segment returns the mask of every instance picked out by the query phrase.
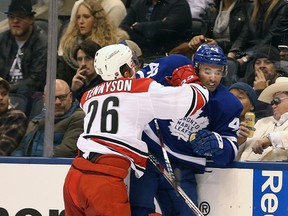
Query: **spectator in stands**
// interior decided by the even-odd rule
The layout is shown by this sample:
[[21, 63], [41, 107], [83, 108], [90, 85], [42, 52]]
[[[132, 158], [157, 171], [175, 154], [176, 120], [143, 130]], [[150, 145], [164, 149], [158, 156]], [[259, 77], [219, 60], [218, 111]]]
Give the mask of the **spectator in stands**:
[[79, 66], [76, 59], [74, 57], [75, 49], [79, 43], [80, 43], [85, 39], [90, 39], [98, 44], [102, 47], [110, 44], [114, 44], [119, 42], [120, 40], [129, 38], [128, 34], [124, 31], [119, 28], [116, 28], [109, 18], [107, 16], [101, 5], [98, 1], [92, 0], [79, 0], [81, 1], [76, 1], [73, 7], [71, 15], [71, 19], [67, 29], [61, 39], [58, 52], [59, 57], [58, 59], [57, 78], [65, 80], [71, 86], [72, 79], [75, 74]]
[[244, 127], [240, 127], [239, 133], [246, 137], [245, 141], [240, 146], [239, 156], [241, 161], [273, 161], [288, 160], [288, 93], [287, 89], [288, 83], [288, 78], [284, 77], [277, 78], [275, 83], [269, 86], [263, 90], [258, 99], [259, 100], [268, 103], [272, 106], [273, 111], [273, 115], [268, 117], [263, 118], [257, 121], [255, 125], [255, 130], [253, 138], [247, 138], [247, 131], [243, 130]]
[[204, 35], [197, 35], [192, 38], [189, 42], [185, 42], [171, 50], [168, 54], [179, 53], [184, 54], [190, 57], [202, 43], [215, 44], [219, 45], [223, 50], [226, 55], [238, 37], [244, 26], [247, 21], [246, 11], [249, 4], [248, 4], [247, 0], [238, 0], [234, 1], [228, 0], [218, 0], [214, 3], [216, 4], [212, 4], [207, 11], [207, 13], [203, 19], [207, 25], [207, 33]]
[[[283, 50], [285, 49], [281, 50], [280, 54], [281, 58], [285, 59], [286, 58], [287, 60], [288, 54], [288, 49]], [[287, 47], [288, 47], [288, 46], [287, 45]]]
[[132, 51], [133, 53], [133, 59], [135, 63], [135, 71], [137, 71], [141, 69], [142, 67], [143, 69], [144, 63], [144, 59], [143, 57], [141, 48], [133, 41], [131, 40], [123, 40], [118, 43], [121, 43], [128, 46]]
[[8, 156], [16, 149], [25, 133], [27, 125], [27, 119], [25, 115], [22, 111], [14, 109], [9, 104], [9, 92], [10, 86], [7, 81], [0, 77], [0, 156]]
[[[284, 73], [283, 76], [286, 76], [287, 78], [288, 74], [288, 45], [284, 45], [284, 46], [283, 48], [283, 44], [282, 46], [278, 46], [278, 47], [280, 51], [280, 55], [281, 59], [280, 62], [280, 66], [282, 69]], [[288, 40], [288, 36], [287, 34], [287, 38]]]
[[[83, 120], [85, 115], [83, 111], [79, 108], [79, 102], [76, 100], [73, 102], [72, 94], [68, 85], [65, 81], [58, 79], [57, 78], [55, 86], [55, 109], [54, 132], [54, 140], [53, 147], [54, 145], [53, 156], [56, 157], [73, 157], [77, 155], [77, 148], [76, 144], [79, 136], [83, 131]], [[21, 143], [17, 149], [13, 152], [12, 156], [28, 156], [39, 157], [43, 156], [44, 142], [45, 111], [44, 109], [43, 112], [37, 116], [32, 119], [29, 123], [26, 133]], [[47, 93], [45, 87], [44, 92], [43, 100], [45, 101], [45, 96]]]
[[[274, 83], [276, 79], [280, 75], [278, 69], [279, 69], [280, 55], [278, 49], [272, 46], [268, 45], [264, 45], [257, 48], [254, 52], [253, 60], [251, 60], [250, 65], [248, 64], [245, 74], [245, 77], [240, 81], [250, 84], [256, 92], [258, 97], [264, 89], [268, 86]], [[272, 108], [268, 104], [258, 101], [256, 105], [256, 111], [255, 113], [257, 118], [266, 117], [272, 115]]]
[[209, 6], [209, 4], [213, 3], [213, 0], [201, 0], [203, 1], [195, 0], [185, 0], [188, 2], [190, 9], [192, 17], [193, 18], [195, 18], [202, 19], [206, 12], [206, 10]]
[[0, 35], [0, 76], [7, 80], [10, 84], [10, 92], [22, 94], [26, 96], [30, 99], [34, 92], [43, 91], [45, 83], [46, 75], [47, 51], [47, 38], [43, 32], [34, 25], [34, 16], [35, 12], [32, 11], [32, 5], [30, 0], [12, 0], [6, 13], [8, 17], [8, 21], [10, 29]]
[[[121, 22], [127, 14], [127, 11], [123, 2], [124, 1], [118, 0], [94, 0], [96, 1], [99, 3], [100, 3], [106, 14], [108, 19], [113, 22], [113, 24], [117, 27], [119, 26]], [[77, 0], [74, 4], [73, 8], [72, 9], [71, 16], [74, 16], [76, 13], [80, 4], [84, 1], [82, 0]]]
[[[235, 96], [237, 97], [243, 106], [243, 109], [240, 115], [240, 127], [245, 127], [245, 132], [247, 133], [249, 132], [248, 127], [246, 130], [247, 123], [243, 120], [245, 120], [245, 114], [248, 112], [254, 112], [257, 101], [257, 95], [255, 91], [251, 86], [246, 83], [240, 82], [236, 82], [238, 83], [235, 83], [229, 87], [229, 91]], [[244, 137], [240, 134], [238, 134], [238, 137], [237, 142], [241, 144], [242, 143], [247, 139], [247, 135], [246, 133]]]
[[251, 86], [246, 83], [240, 82], [236, 82], [238, 83], [235, 83], [229, 87], [229, 91], [235, 96], [237, 97], [243, 106], [243, 109], [240, 115], [240, 121], [242, 122], [244, 119], [246, 111], [247, 112], [252, 112], [256, 109], [255, 108], [257, 101], [257, 95], [255, 91]]
[[132, 4], [126, 17], [119, 26], [129, 33], [131, 39], [139, 45], [143, 53], [143, 57], [146, 58], [153, 56], [164, 56], [167, 51], [176, 46], [179, 42], [184, 40], [184, 33], [186, 29], [191, 28], [191, 15], [188, 3], [184, 0], [139, 0]]
[[110, 20], [113, 22], [116, 27], [118, 27], [127, 14], [127, 11], [125, 6], [122, 0], [98, 0], [105, 11]]
[[79, 67], [75, 75], [72, 80], [71, 90], [72, 90], [74, 97], [75, 98], [79, 101], [80, 101], [82, 96], [85, 92], [101, 82], [103, 82], [102, 78], [96, 72], [94, 66], [94, 57], [96, 52], [101, 48], [98, 44], [91, 40], [86, 39], [80, 44], [76, 47], [75, 56], [74, 58], [76, 59], [79, 66]]
[[288, 2], [285, 0], [265, 0], [267, 1], [259, 0], [254, 0], [253, 7], [250, 7], [248, 11], [248, 18], [249, 22], [245, 25], [242, 31], [238, 31], [239, 36], [231, 48], [228, 56], [234, 58], [239, 51], [245, 51], [255, 46], [261, 46], [265, 44], [269, 44], [275, 47], [283, 43], [283, 38], [287, 37], [288, 31], [287, 24], [288, 26]]

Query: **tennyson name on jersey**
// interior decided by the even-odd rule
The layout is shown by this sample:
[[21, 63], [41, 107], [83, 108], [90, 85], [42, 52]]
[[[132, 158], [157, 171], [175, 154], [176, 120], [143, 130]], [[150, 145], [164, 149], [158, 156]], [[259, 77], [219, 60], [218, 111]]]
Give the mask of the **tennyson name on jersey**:
[[88, 92], [86, 96], [86, 100], [92, 97], [97, 95], [101, 95], [110, 93], [121, 92], [130, 92], [132, 89], [132, 79], [117, 79], [119, 80], [108, 81], [110, 82], [105, 82], [99, 85], [88, 91]]

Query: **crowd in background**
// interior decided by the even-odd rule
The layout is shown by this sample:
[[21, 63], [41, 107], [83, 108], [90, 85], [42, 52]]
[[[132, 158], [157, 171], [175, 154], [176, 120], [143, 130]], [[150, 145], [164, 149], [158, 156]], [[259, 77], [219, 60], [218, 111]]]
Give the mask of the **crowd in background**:
[[[177, 119], [177, 123], [167, 119], [149, 123], [143, 131], [142, 138], [156, 158], [159, 150], [157, 124], [164, 135], [163, 140], [169, 148], [172, 166], [180, 170], [183, 175], [181, 183], [192, 200], [197, 203], [197, 184], [194, 173], [204, 173], [206, 159], [211, 159], [217, 164], [225, 165], [235, 160], [244, 161], [288, 161], [288, 2], [284, 0], [208, 0], [204, 1], [182, 0], [77, 0], [71, 9], [71, 13], [61, 25], [58, 34], [57, 71], [47, 71], [47, 26], [39, 25], [31, 0], [12, 0], [6, 12], [10, 30], [0, 33], [0, 156], [18, 156], [39, 157], [43, 156], [46, 107], [44, 99], [48, 97], [46, 78], [47, 73], [56, 73], [53, 157], [74, 157], [92, 161], [77, 147], [85, 126], [84, 120], [83, 95], [98, 84], [113, 80], [105, 76], [105, 70], [117, 71], [116, 64], [111, 63], [104, 68], [96, 67], [98, 61], [107, 61], [106, 55], [94, 57], [110, 45], [124, 46], [132, 54], [128, 64], [120, 65], [120, 72], [115, 77], [134, 78], [150, 77], [164, 86], [181, 86], [184, 81], [203, 85], [209, 92], [209, 102], [189, 119], [185, 118]], [[159, 196], [159, 203], [164, 214], [175, 215], [181, 212], [190, 215], [190, 210], [185, 203], [180, 201], [171, 185], [165, 185], [154, 166], [149, 161], [144, 176], [139, 179], [131, 176], [130, 194], [132, 215], [155, 215], [154, 197]], [[194, 125], [199, 124], [199, 129], [194, 131], [189, 126], [186, 132], [176, 131], [176, 126], [190, 125], [192, 117]], [[250, 125], [246, 113], [255, 113], [255, 125]], [[94, 104], [86, 108], [88, 113]], [[168, 196], [174, 201], [166, 201]], [[98, 141], [97, 145], [106, 145]], [[96, 164], [97, 158], [92, 158]], [[115, 52], [111, 56], [119, 54]]]
[[[133, 50], [138, 69], [166, 55], [181, 54], [191, 59], [198, 48], [203, 43], [221, 46], [227, 58], [227, 76], [222, 78], [222, 84], [228, 88], [232, 85], [239, 82], [247, 84], [257, 93], [253, 100], [253, 104], [256, 120], [273, 115], [273, 106], [255, 99], [279, 77], [288, 77], [288, 29], [288, 3], [283, 0], [256, 0], [252, 1], [244, 0], [209, 0], [205, 1], [179, 0], [139, 0], [125, 1], [77, 0], [74, 4], [70, 15], [59, 31], [59, 45], [57, 55], [57, 79], [63, 80], [64, 85], [69, 85], [69, 90], [62, 91], [60, 96], [55, 98], [55, 108], [63, 106], [60, 102], [66, 101], [71, 92], [72, 103], [79, 101], [86, 90], [103, 81], [95, 72], [93, 64], [94, 53], [102, 47], [112, 44], [123, 43], [129, 46]], [[42, 101], [45, 96], [44, 88], [46, 76], [47, 58], [47, 29], [36, 22], [36, 15], [30, 1], [12, 0], [6, 13], [10, 29], [0, 34], [0, 77], [6, 80], [9, 84], [10, 101], [12, 106], [21, 108], [30, 124], [38, 119], [37, 130], [43, 130], [43, 122], [38, 120], [40, 114], [44, 119], [45, 105]], [[18, 145], [22, 146], [31, 135], [31, 126], [24, 124], [28, 129], [22, 140], [17, 137], [17, 144], [13, 143], [14, 151]], [[32, 151], [35, 141], [29, 141], [30, 153], [21, 155], [33, 156]], [[60, 143], [58, 134], [55, 130], [55, 147]], [[22, 97], [24, 105], [18, 104], [17, 96]], [[68, 155], [72, 157], [76, 154], [57, 154], [55, 149], [55, 156], [63, 156]], [[37, 145], [41, 152], [36, 156], [41, 156], [43, 145]], [[8, 150], [1, 155], [11, 155], [12, 151]], [[42, 138], [36, 142], [43, 142], [43, 134], [38, 136]], [[71, 111], [69, 106], [63, 116]], [[65, 137], [65, 132], [59, 137]], [[69, 152], [74, 151], [72, 146]]]

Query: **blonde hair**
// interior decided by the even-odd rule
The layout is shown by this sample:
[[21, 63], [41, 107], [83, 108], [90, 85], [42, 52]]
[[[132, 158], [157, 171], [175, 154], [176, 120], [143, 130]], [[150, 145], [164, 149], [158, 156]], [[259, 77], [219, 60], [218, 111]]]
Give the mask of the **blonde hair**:
[[[261, 7], [261, 3], [259, 2], [262, 0], [254, 0], [254, 6], [250, 22], [254, 24], [255, 24], [258, 18], [259, 17], [257, 17], [260, 12]], [[267, 22], [270, 15], [272, 11], [275, 6], [276, 5], [277, 5], [280, 0], [270, 0], [270, 4], [266, 12], [265, 11], [264, 23], [263, 21], [263, 26], [267, 25], [267, 23], [265, 22]]]
[[[76, 69], [78, 65], [76, 61], [73, 57], [76, 48], [79, 43], [85, 39], [90, 39], [98, 44], [102, 47], [112, 44], [118, 43], [119, 40], [125, 39], [129, 38], [128, 34], [124, 31], [114, 26], [114, 24], [110, 21], [101, 5], [98, 1], [92, 0], [82, 0], [76, 1], [73, 7], [71, 14], [70, 22], [65, 32], [60, 41], [59, 52], [63, 54], [64, 59], [69, 66]], [[91, 33], [91, 34], [85, 36], [80, 33], [77, 22], [77, 12], [80, 6], [81, 5], [85, 6], [91, 13], [95, 20]]]

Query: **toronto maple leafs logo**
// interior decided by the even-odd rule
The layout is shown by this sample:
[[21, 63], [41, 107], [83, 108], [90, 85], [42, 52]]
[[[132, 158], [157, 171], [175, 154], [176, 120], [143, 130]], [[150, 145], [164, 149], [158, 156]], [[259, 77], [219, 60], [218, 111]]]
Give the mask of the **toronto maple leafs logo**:
[[200, 115], [203, 111], [202, 110], [198, 110], [194, 115], [179, 119], [171, 121], [170, 124], [169, 128], [172, 135], [177, 136], [179, 141], [180, 139], [184, 140], [186, 143], [188, 140], [190, 135], [197, 132], [201, 129], [205, 128], [208, 126], [209, 122], [208, 118], [204, 116], [200, 116]]

